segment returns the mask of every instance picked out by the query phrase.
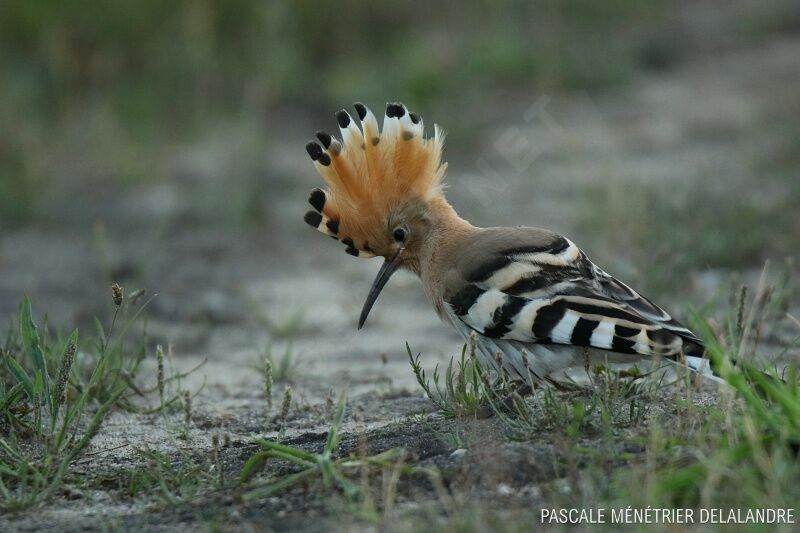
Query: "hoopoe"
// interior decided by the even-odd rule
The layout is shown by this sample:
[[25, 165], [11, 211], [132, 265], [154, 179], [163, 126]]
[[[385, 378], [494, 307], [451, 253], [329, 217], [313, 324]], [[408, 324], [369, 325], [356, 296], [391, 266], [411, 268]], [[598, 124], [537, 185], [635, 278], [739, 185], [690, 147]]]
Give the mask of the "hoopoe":
[[434, 125], [433, 138], [425, 138], [422, 119], [400, 103], [387, 104], [382, 130], [372, 112], [358, 102], [354, 106], [361, 123], [360, 129], [345, 109], [336, 113], [341, 141], [322, 131], [305, 147], [328, 190], [314, 189], [308, 199], [313, 209], [305, 214], [306, 223], [345, 244], [347, 253], [357, 257], [381, 257], [385, 259], [365, 300], [358, 324], [360, 330], [383, 287], [398, 268], [406, 268], [420, 277], [427, 297], [440, 318], [457, 329], [467, 341], [474, 337], [478, 355], [485, 368], [492, 368], [523, 381], [551, 382], [551, 376], [573, 367], [586, 367], [588, 362], [633, 363], [642, 359], [669, 360], [708, 375], [709, 371], [701, 339], [659, 307], [598, 267], [570, 240], [547, 230], [530, 227], [476, 227], [459, 216], [443, 195], [443, 180], [447, 165], [442, 159], [444, 137], [440, 128]]

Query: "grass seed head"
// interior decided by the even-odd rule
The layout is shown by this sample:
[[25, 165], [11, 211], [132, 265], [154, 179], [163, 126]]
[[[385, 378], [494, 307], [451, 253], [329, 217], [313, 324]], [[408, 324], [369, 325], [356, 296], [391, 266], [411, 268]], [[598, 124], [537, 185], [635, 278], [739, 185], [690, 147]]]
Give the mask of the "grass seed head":
[[269, 359], [265, 359], [264, 368], [265, 390], [265, 396], [269, 409], [273, 408], [272, 407], [273, 378], [273, 370], [272, 363]]
[[161, 345], [157, 345], [156, 349], [157, 365], [157, 382], [160, 401], [160, 405], [163, 405], [164, 400], [165, 388], [164, 363], [164, 353], [163, 349]]
[[326, 419], [330, 419], [334, 411], [334, 392], [331, 388], [328, 393], [325, 400], [325, 415]]
[[368, 456], [368, 450], [366, 426], [365, 415], [363, 406], [360, 405], [356, 407], [354, 418], [355, 418], [355, 431], [357, 435], [358, 445], [358, 452], [360, 456]]
[[497, 352], [495, 355], [495, 360], [498, 368], [498, 372], [504, 382], [510, 381], [510, 377], [506, 368], [504, 364], [504, 358], [502, 352]]
[[74, 357], [77, 349], [75, 342], [69, 342], [62, 359], [56, 390], [55, 398], [57, 407], [56, 410], [66, 402], [66, 391], [70, 373], [74, 361]]
[[184, 420], [187, 428], [191, 422], [192, 416], [192, 399], [191, 394], [189, 390], [184, 390], [183, 393]]
[[469, 340], [469, 349], [470, 359], [474, 359], [476, 355], [477, 343], [478, 338], [477, 337], [477, 333], [474, 331], [470, 331]]
[[288, 416], [292, 400], [292, 391], [291, 387], [287, 386], [284, 390], [283, 397], [279, 419], [284, 423]]
[[503, 363], [503, 355], [501, 352], [497, 352], [495, 355], [495, 361], [498, 366], [498, 367], [502, 367]]
[[212, 436], [212, 460], [215, 468], [216, 468], [219, 477], [218, 480], [220, 486], [224, 486], [225, 482], [224, 471], [222, 467], [220, 456], [220, 443], [221, 439], [219, 433], [214, 433]]
[[117, 283], [114, 283], [111, 287], [113, 301], [115, 306], [118, 308], [122, 306], [124, 294], [124, 288]]
[[280, 412], [277, 418], [279, 425], [279, 435], [282, 437], [284, 433], [289, 412], [292, 400], [292, 391], [291, 387], [287, 386], [284, 390], [283, 398]]
[[747, 289], [747, 285], [742, 285], [740, 291], [737, 309], [736, 334], [736, 339], [738, 342], [742, 341], [744, 325], [744, 312], [746, 303]]

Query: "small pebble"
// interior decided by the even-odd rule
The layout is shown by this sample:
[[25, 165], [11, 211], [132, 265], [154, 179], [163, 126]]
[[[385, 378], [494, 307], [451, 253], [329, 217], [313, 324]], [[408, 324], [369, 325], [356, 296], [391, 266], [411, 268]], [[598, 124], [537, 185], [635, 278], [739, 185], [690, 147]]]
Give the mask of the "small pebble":
[[462, 460], [467, 451], [466, 449], [460, 448], [452, 452], [450, 456], [451, 459], [459, 461]]
[[498, 485], [496, 490], [499, 495], [504, 496], [508, 496], [513, 495], [514, 491], [511, 486], [508, 485], [508, 484], [502, 483]]

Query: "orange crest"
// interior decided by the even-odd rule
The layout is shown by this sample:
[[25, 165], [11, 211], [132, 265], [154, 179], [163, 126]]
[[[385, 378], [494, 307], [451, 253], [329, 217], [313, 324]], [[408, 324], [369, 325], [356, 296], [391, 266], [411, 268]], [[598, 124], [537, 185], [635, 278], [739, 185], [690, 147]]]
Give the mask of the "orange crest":
[[336, 113], [342, 140], [336, 139], [324, 132], [316, 133], [321, 145], [311, 141], [306, 148], [327, 187], [327, 191], [314, 188], [308, 201], [315, 209], [306, 213], [305, 221], [320, 231], [339, 240], [347, 245], [347, 252], [357, 257], [372, 257], [376, 254], [369, 245], [380, 241], [387, 232], [387, 216], [393, 210], [411, 200], [429, 201], [442, 194], [441, 185], [447, 164], [441, 162], [443, 135], [438, 126], [434, 126], [434, 138], [424, 139], [423, 122], [419, 116], [410, 112], [401, 103], [387, 104], [382, 131], [373, 113], [361, 103], [355, 103], [355, 108], [361, 121], [360, 130], [345, 109]]

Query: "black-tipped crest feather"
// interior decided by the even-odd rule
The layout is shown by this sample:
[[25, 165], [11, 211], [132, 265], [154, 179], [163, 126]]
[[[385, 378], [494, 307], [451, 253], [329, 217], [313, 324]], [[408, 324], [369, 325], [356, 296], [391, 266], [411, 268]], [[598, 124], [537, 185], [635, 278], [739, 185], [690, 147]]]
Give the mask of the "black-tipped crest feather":
[[332, 138], [331, 135], [326, 132], [322, 131], [318, 131], [315, 135], [319, 140], [322, 144], [322, 145], [326, 150], [330, 147]]
[[320, 189], [316, 188], [312, 190], [308, 200], [310, 205], [318, 212], [321, 212], [323, 209], [326, 201], [326, 197], [325, 192]]
[[351, 120], [349, 115], [346, 110], [342, 109], [335, 114], [339, 127], [343, 129], [348, 127]]
[[359, 119], [363, 121], [366, 116], [367, 112], [366, 106], [362, 103], [360, 102], [356, 102], [355, 104], [354, 102], [354, 107], [358, 115]]
[[305, 222], [314, 228], [318, 228], [322, 220], [322, 216], [319, 212], [313, 211], [307, 211], [304, 217]]
[[313, 161], [317, 161], [322, 154], [323, 153], [321, 148], [316, 142], [312, 141], [306, 144], [306, 150], [309, 155]]

